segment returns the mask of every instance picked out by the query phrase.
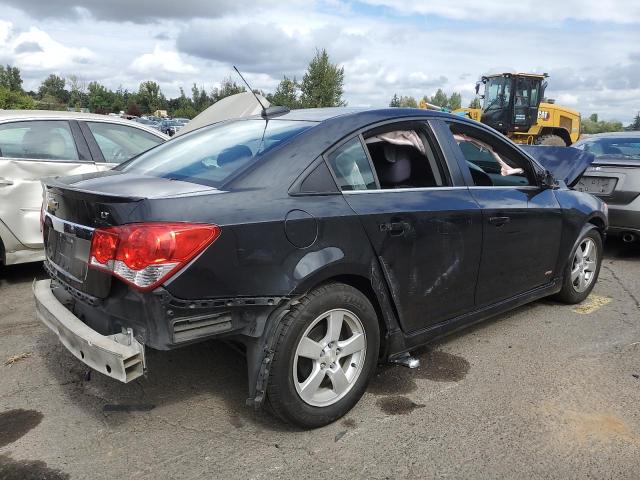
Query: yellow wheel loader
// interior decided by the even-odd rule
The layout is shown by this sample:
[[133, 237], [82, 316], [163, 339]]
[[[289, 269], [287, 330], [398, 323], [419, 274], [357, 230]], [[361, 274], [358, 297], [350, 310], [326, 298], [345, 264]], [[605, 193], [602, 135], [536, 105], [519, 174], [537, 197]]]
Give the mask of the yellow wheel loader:
[[530, 144], [568, 146], [577, 141], [580, 135], [580, 126], [581, 120], [579, 112], [556, 104], [551, 100], [542, 101], [547, 83], [547, 74], [502, 73], [483, 77], [476, 85], [476, 94], [479, 94], [480, 86], [484, 85], [484, 94], [479, 97], [483, 100], [482, 109], [464, 108], [454, 110], [454, 113], [462, 113], [473, 119], [488, 125], [504, 134], [517, 143]]

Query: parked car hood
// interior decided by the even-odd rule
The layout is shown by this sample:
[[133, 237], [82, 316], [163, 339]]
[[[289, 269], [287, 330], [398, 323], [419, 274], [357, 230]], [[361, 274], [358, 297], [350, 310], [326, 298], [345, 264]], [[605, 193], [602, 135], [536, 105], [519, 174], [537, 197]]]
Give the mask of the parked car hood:
[[596, 159], [593, 154], [571, 147], [548, 146], [536, 145], [520, 145], [521, 149], [538, 161], [541, 165], [553, 174], [556, 179], [564, 181], [570, 187], [574, 186], [589, 166]]
[[111, 197], [124, 197], [132, 200], [148, 198], [164, 198], [206, 193], [219, 193], [220, 191], [213, 187], [159, 177], [131, 173], [114, 170], [109, 171], [71, 176], [51, 178], [42, 181], [50, 187], [87, 193], [103, 195]]

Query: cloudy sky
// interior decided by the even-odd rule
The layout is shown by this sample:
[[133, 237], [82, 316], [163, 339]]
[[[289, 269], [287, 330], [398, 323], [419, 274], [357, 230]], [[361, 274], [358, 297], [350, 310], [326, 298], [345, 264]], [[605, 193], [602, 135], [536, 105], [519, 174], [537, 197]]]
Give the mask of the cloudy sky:
[[193, 82], [211, 88], [232, 73], [231, 65], [237, 65], [255, 88], [272, 91], [284, 75], [301, 77], [316, 48], [324, 48], [345, 70], [345, 98], [351, 106], [387, 104], [394, 93], [419, 97], [433, 94], [438, 87], [462, 93], [465, 105], [473, 98], [475, 81], [482, 74], [497, 70], [547, 72], [551, 75], [547, 95], [586, 114], [597, 112], [601, 118], [630, 122], [640, 107], [640, 1], [636, 0], [412, 0], [364, 0], [360, 1], [320, 0], [171, 0], [0, 0], [0, 62], [20, 67], [27, 89], [34, 89], [50, 73], [96, 80], [112, 88], [123, 87], [135, 90], [141, 81], [150, 79], [159, 82], [166, 96], [176, 96], [181, 85], [188, 93]]

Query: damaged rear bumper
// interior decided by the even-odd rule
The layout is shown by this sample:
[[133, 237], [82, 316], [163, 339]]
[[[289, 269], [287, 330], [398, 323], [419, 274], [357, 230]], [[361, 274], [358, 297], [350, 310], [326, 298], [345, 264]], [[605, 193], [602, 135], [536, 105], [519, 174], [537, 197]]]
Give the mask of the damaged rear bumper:
[[51, 280], [34, 281], [33, 288], [35, 300], [37, 318], [56, 334], [64, 346], [78, 359], [93, 369], [122, 382], [127, 383], [139, 377], [144, 374], [145, 367], [144, 346], [134, 338], [132, 331], [105, 336], [100, 334], [89, 327], [64, 306], [54, 295], [51, 289]]

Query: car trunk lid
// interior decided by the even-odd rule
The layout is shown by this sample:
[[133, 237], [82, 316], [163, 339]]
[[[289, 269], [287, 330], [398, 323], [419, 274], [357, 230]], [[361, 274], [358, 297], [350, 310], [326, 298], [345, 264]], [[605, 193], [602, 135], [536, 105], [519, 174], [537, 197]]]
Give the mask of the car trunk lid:
[[43, 233], [48, 270], [57, 278], [76, 290], [94, 297], [105, 298], [110, 292], [112, 277], [109, 273], [88, 267], [91, 242], [95, 229], [120, 225], [130, 223], [140, 216], [134, 214], [148, 201], [177, 197], [217, 190], [211, 187], [198, 185], [191, 183], [141, 175], [110, 171], [101, 173], [49, 179], [43, 181], [45, 192], [43, 207]]

